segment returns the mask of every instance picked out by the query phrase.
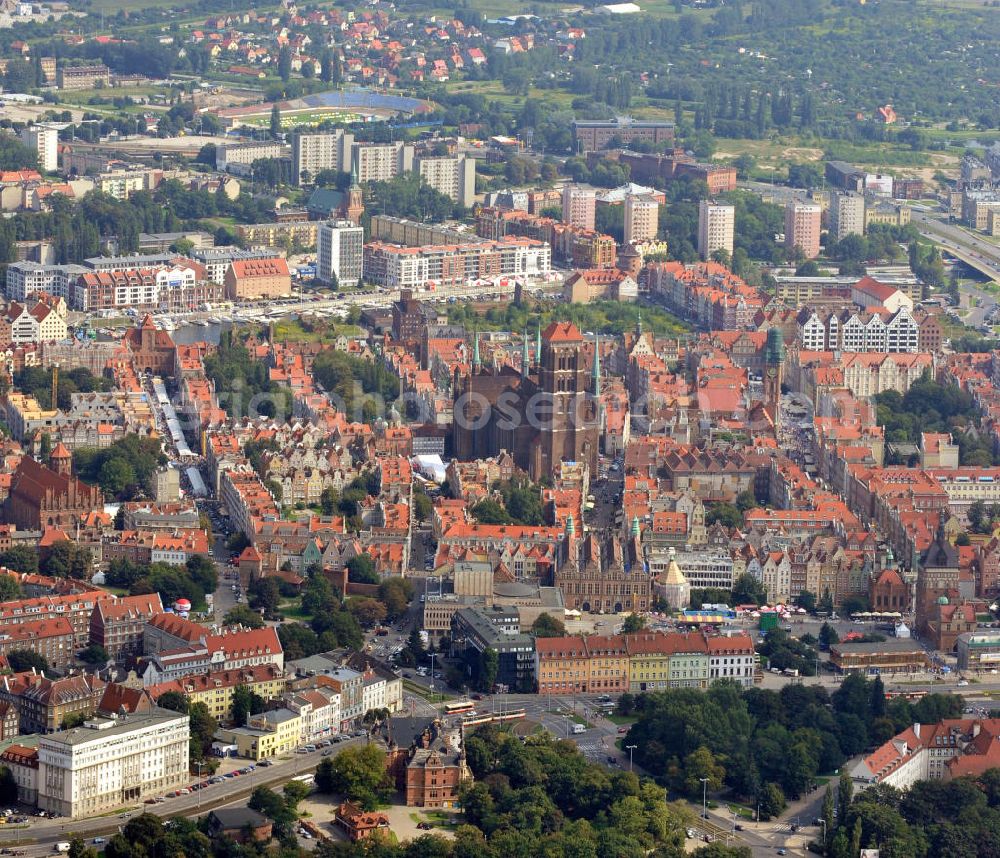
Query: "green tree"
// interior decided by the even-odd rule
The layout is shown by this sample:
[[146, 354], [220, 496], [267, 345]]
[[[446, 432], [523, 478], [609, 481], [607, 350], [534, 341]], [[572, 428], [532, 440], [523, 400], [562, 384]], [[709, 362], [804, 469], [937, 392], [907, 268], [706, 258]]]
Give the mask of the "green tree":
[[292, 56], [290, 47], [286, 45], [279, 50], [279, 54], [277, 66], [278, 74], [282, 81], [287, 82], [291, 76]]
[[310, 787], [300, 781], [290, 781], [284, 784], [282, 790], [286, 806], [293, 812], [296, 812], [298, 806], [310, 793]]
[[549, 613], [543, 612], [536, 619], [532, 625], [532, 633], [539, 637], [560, 637], [566, 634], [565, 625], [560, 621], [552, 617]]
[[385, 578], [379, 585], [378, 597], [385, 607], [386, 611], [386, 618], [390, 621], [394, 621], [404, 615], [413, 597], [413, 585], [408, 579], [399, 577]]
[[271, 108], [269, 124], [269, 132], [272, 139], [280, 139], [282, 132], [282, 120], [280, 108], [276, 102]]
[[189, 710], [189, 703], [188, 699], [182, 692], [176, 691], [167, 691], [158, 697], [156, 702], [159, 707], [182, 713], [187, 714]]
[[48, 551], [40, 565], [40, 571], [44, 574], [60, 578], [86, 579], [90, 577], [93, 561], [90, 549], [67, 540], [61, 540], [53, 545]]
[[240, 684], [234, 688], [232, 703], [232, 720], [234, 725], [239, 726], [245, 725], [249, 716], [264, 711], [266, 701], [247, 686]]
[[18, 799], [17, 783], [11, 770], [6, 766], [0, 766], [0, 803], [8, 806], [17, 803]]
[[853, 797], [853, 783], [847, 770], [841, 772], [838, 784], [837, 805], [838, 803], [838, 819], [842, 821], [847, 819], [848, 814]]
[[52, 670], [47, 660], [41, 655], [31, 650], [19, 649], [7, 651], [6, 655], [8, 664], [12, 671], [17, 672], [27, 671], [34, 669], [40, 672], [50, 673]]
[[117, 497], [123, 493], [125, 489], [136, 481], [136, 475], [132, 466], [124, 459], [115, 457], [106, 461], [101, 468], [99, 476], [99, 483], [101, 488], [106, 494]]
[[413, 510], [417, 521], [422, 523], [428, 519], [433, 513], [433, 505], [429, 497], [424, 492], [415, 492], [413, 498]]
[[825, 837], [824, 848], [828, 850], [834, 834], [835, 818], [834, 814], [835, 808], [835, 803], [833, 786], [829, 784], [825, 793], [822, 808], [821, 817], [825, 822], [823, 833]]
[[237, 604], [226, 613], [223, 619], [224, 625], [230, 626], [241, 625], [250, 629], [255, 629], [262, 628], [265, 624], [259, 613], [245, 605]]
[[348, 748], [332, 758], [328, 773], [324, 772], [322, 779], [317, 776], [317, 785], [322, 789], [329, 786], [329, 791], [343, 794], [351, 800], [359, 802], [365, 809], [372, 810], [384, 799], [390, 787], [385, 765], [385, 753], [375, 745]]
[[91, 644], [79, 653], [79, 658], [86, 663], [93, 665], [102, 665], [107, 663], [109, 659], [108, 651], [103, 647], [95, 644]]
[[635, 613], [630, 613], [625, 619], [623, 625], [623, 633], [628, 634], [634, 634], [643, 630], [646, 625], [646, 617]]
[[6, 550], [0, 554], [0, 565], [12, 570], [23, 573], [37, 573], [39, 569], [39, 559], [37, 549], [27, 546], [18, 545]]
[[17, 599], [21, 597], [21, 589], [19, 583], [16, 578], [6, 575], [0, 575], [0, 603]]
[[692, 799], [700, 798], [703, 791], [702, 778], [707, 779], [705, 786], [708, 792], [717, 792], [722, 788], [725, 778], [725, 769], [707, 747], [703, 745], [684, 759], [683, 775], [683, 785], [685, 793]]
[[776, 783], [766, 783], [763, 788], [759, 797], [759, 802], [761, 818], [767, 820], [779, 816], [784, 810], [786, 806], [786, 801], [784, 793]]
[[349, 560], [346, 565], [348, 570], [348, 580], [354, 583], [375, 584], [380, 584], [380, 579], [375, 569], [375, 565], [371, 556], [366, 553], [357, 555]]
[[761, 581], [749, 573], [744, 573], [738, 577], [734, 583], [732, 593], [732, 603], [736, 605], [745, 604], [763, 604], [766, 600], [766, 591]]

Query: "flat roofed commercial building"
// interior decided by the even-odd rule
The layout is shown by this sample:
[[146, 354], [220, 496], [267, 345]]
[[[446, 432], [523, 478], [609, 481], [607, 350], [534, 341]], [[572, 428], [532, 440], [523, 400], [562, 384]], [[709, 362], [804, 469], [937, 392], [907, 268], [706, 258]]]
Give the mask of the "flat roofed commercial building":
[[188, 779], [189, 719], [186, 715], [155, 707], [150, 711], [113, 719], [96, 718], [85, 722], [83, 726], [43, 736], [39, 741], [38, 805], [42, 809], [70, 818], [92, 817], [120, 807], [140, 803], [146, 798], [183, 786]]
[[579, 152], [594, 151], [608, 148], [611, 143], [626, 145], [635, 141], [644, 141], [653, 144], [673, 141], [675, 134], [675, 123], [655, 120], [637, 120], [630, 117], [617, 117], [611, 120], [574, 120], [574, 136]]

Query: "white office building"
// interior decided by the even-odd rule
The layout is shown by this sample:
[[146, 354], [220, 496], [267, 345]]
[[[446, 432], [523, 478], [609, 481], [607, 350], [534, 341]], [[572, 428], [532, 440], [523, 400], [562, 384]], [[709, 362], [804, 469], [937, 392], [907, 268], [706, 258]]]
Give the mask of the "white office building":
[[38, 747], [38, 807], [71, 819], [93, 817], [121, 807], [141, 804], [146, 797], [161, 796], [166, 792], [186, 785], [189, 779], [189, 720], [188, 715], [154, 707], [151, 711], [117, 718], [92, 718], [79, 727], [41, 736]]
[[36, 124], [25, 128], [21, 133], [21, 142], [38, 153], [39, 169], [49, 172], [56, 172], [59, 166], [58, 153], [58, 129], [54, 126], [42, 124]]
[[345, 286], [355, 286], [361, 279], [363, 273], [364, 243], [363, 229], [350, 221], [338, 220], [320, 224], [317, 234], [317, 279], [326, 284], [336, 283]]
[[701, 200], [699, 207], [698, 240], [698, 252], [703, 260], [709, 260], [717, 250], [725, 250], [732, 257], [734, 239], [735, 209], [733, 205], [717, 203], [709, 200]]

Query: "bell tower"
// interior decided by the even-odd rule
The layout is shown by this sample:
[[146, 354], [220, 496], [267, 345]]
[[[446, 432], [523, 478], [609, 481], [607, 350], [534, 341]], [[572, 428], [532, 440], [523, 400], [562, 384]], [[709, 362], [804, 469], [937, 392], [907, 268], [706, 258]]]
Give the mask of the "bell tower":
[[356, 225], [360, 225], [361, 217], [364, 211], [364, 206], [362, 190], [358, 181], [358, 176], [356, 164], [352, 162], [351, 173], [351, 183], [348, 191], [345, 212], [345, 217]]
[[768, 328], [764, 357], [764, 366], [763, 389], [764, 407], [774, 424], [778, 424], [784, 354], [783, 336], [781, 330], [776, 327]]

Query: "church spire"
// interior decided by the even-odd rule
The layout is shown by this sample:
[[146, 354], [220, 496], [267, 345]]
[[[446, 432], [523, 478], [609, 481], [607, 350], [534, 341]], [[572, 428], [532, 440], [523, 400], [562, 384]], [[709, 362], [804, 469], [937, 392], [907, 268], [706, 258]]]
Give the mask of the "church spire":
[[473, 370], [481, 368], [481, 362], [478, 331], [474, 331], [474, 335], [473, 366]]
[[640, 529], [639, 521], [637, 515], [633, 517], [632, 526], [631, 532], [633, 537], [640, 537], [641, 534]]
[[575, 525], [572, 513], [568, 513], [566, 521], [566, 535], [571, 538], [575, 536]]
[[601, 378], [600, 355], [600, 348], [599, 335], [595, 335], [595, 349], [592, 374], [593, 388], [593, 395], [598, 398], [601, 396]]
[[352, 159], [351, 168], [351, 180], [350, 189], [360, 189], [358, 178], [357, 162]]
[[536, 331], [535, 358], [536, 365], [541, 363], [542, 346], [540, 320]]
[[522, 364], [521, 371], [522, 377], [527, 377], [529, 371], [530, 359], [528, 337], [526, 328], [525, 327], [522, 340]]
[[642, 330], [641, 307], [638, 311], [637, 315], [636, 334], [641, 337], [642, 334]]

